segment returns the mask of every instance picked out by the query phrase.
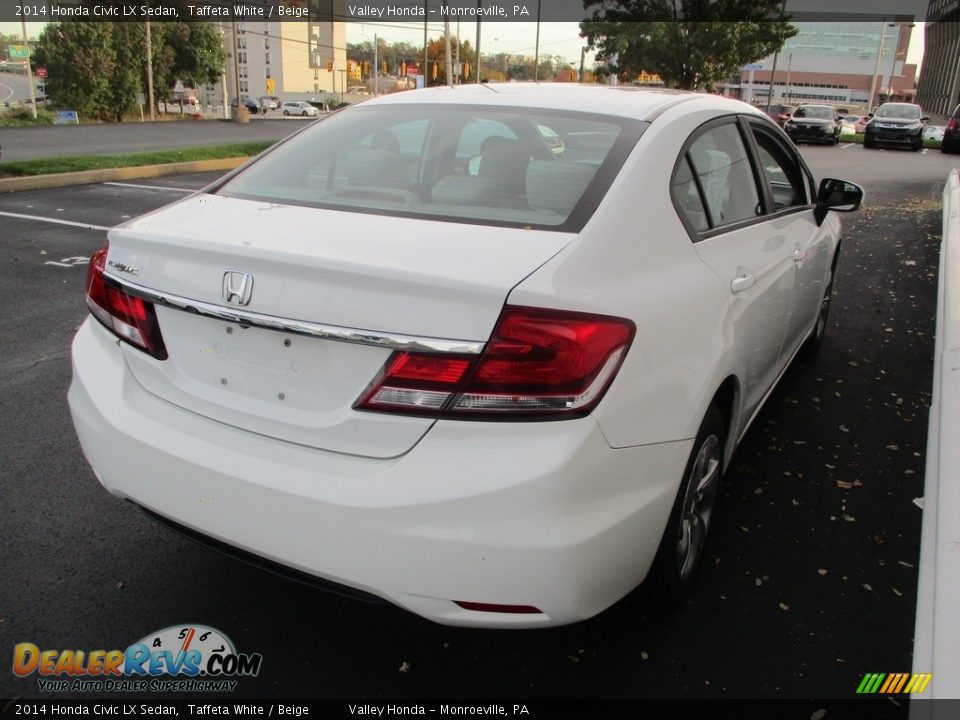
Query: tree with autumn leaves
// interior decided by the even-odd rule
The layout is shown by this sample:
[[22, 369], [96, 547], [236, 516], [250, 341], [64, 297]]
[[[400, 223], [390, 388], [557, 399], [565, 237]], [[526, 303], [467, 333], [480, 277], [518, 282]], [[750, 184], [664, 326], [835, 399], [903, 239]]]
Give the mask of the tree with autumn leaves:
[[620, 0], [584, 0], [584, 9], [592, 10], [590, 18], [580, 24], [581, 34], [597, 52], [597, 60], [609, 64], [611, 70], [619, 74], [635, 75], [642, 71], [658, 73], [668, 87], [692, 90], [713, 90], [714, 86], [739, 72], [743, 65], [759, 60], [782, 48], [785, 41], [796, 34], [797, 30], [782, 13], [782, 0]]

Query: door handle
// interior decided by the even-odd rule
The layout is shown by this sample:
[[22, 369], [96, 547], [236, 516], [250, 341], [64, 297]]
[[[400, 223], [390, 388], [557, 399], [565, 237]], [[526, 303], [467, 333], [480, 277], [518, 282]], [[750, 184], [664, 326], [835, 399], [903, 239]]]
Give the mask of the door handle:
[[793, 253], [793, 258], [794, 262], [799, 262], [804, 260], [806, 256], [806, 251], [800, 248], [796, 248]]
[[751, 288], [755, 283], [755, 279], [753, 275], [745, 274], [732, 279], [730, 288], [733, 294], [737, 294]]

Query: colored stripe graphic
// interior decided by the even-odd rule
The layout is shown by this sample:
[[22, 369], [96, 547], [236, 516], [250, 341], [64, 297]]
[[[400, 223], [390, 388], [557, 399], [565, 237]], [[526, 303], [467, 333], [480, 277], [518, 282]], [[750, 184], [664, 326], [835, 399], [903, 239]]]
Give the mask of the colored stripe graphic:
[[859, 694], [916, 694], [924, 692], [933, 675], [929, 673], [866, 673], [855, 691]]
[[869, 673], [865, 675], [858, 688], [856, 693], [865, 694], [871, 694], [875, 693], [886, 676], [884, 673]]

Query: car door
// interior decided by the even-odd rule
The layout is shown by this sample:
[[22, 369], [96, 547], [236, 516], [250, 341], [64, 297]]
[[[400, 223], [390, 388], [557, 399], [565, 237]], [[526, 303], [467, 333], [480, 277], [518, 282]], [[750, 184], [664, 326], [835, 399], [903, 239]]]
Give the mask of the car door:
[[810, 331], [817, 317], [833, 247], [829, 233], [832, 226], [826, 223], [818, 227], [814, 217], [813, 189], [794, 148], [780, 136], [776, 130], [759, 121], [749, 120], [748, 125], [757, 156], [770, 209], [768, 225], [772, 233], [785, 238], [787, 247], [791, 252], [794, 279], [790, 309], [781, 356], [782, 363], [788, 362]]
[[734, 344], [745, 365], [744, 390], [744, 410], [751, 415], [779, 373], [781, 353], [794, 283], [793, 248], [787, 235], [771, 224], [767, 216], [768, 199], [759, 178], [749, 139], [737, 116], [727, 116], [701, 126], [686, 142], [675, 171], [673, 192], [675, 202], [693, 236], [698, 257], [712, 270], [727, 289]]

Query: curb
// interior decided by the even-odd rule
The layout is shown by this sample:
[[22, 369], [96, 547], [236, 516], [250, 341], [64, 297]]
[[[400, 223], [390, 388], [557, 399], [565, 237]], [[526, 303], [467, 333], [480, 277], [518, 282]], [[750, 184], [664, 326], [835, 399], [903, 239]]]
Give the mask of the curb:
[[233, 170], [248, 161], [253, 157], [242, 157], [193, 161], [121, 168], [115, 168], [8, 178], [0, 178], [0, 193], [7, 192], [55, 188], [122, 180], [129, 180], [190, 173]]

